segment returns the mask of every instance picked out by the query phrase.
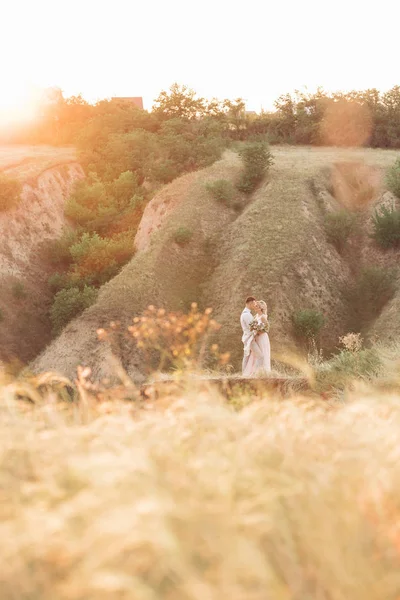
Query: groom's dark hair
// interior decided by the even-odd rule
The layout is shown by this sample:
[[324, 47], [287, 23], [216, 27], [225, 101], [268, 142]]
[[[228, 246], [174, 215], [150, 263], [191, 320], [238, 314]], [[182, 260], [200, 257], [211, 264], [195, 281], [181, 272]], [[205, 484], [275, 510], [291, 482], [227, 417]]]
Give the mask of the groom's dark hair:
[[254, 297], [251, 296], [247, 297], [247, 298], [245, 303], [248, 304], [250, 302], [256, 301], [256, 299]]

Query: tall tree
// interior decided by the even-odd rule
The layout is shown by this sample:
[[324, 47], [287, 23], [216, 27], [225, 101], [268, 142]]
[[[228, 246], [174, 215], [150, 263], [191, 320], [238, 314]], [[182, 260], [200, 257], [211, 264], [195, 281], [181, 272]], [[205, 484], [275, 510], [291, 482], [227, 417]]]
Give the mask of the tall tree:
[[196, 92], [185, 85], [180, 85], [174, 82], [171, 86], [169, 91], [162, 91], [156, 99], [153, 108], [153, 112], [164, 119], [180, 118], [190, 120], [192, 120], [206, 113], [206, 106], [204, 98], [198, 98]]

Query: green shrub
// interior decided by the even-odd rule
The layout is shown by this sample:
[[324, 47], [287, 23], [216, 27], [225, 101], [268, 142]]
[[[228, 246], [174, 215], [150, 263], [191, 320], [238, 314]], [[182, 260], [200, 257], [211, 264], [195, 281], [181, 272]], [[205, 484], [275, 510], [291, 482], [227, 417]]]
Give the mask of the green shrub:
[[150, 178], [156, 182], [165, 183], [169, 183], [175, 179], [179, 175], [180, 171], [173, 161], [169, 159], [165, 159], [153, 163], [149, 169]]
[[66, 268], [72, 263], [72, 257], [69, 249], [77, 242], [81, 235], [81, 230], [66, 230], [65, 228], [59, 238], [48, 243], [47, 252], [49, 260], [53, 265]]
[[24, 286], [23, 283], [18, 281], [13, 284], [12, 289], [13, 296], [17, 299], [23, 299], [25, 298], [27, 294]]
[[65, 215], [70, 219], [76, 223], [85, 226], [91, 221], [96, 218], [99, 205], [103, 205], [107, 203], [107, 197], [105, 185], [98, 180], [85, 180], [77, 182], [73, 192], [68, 199], [65, 206]]
[[325, 228], [328, 239], [338, 250], [342, 250], [348, 238], [355, 228], [356, 224], [356, 217], [355, 215], [344, 210], [340, 210], [340, 211], [329, 213], [325, 215]]
[[22, 190], [22, 186], [20, 182], [11, 178], [4, 174], [0, 172], [0, 211], [6, 211], [11, 209], [18, 204], [20, 199], [20, 195]]
[[383, 205], [381, 208], [376, 210], [372, 218], [374, 230], [372, 236], [381, 247], [386, 249], [388, 248], [400, 246], [400, 211], [393, 206], [389, 208]]
[[383, 308], [393, 296], [396, 290], [397, 284], [397, 271], [394, 269], [385, 269], [378, 266], [372, 266], [362, 269], [359, 277], [352, 287], [346, 292], [353, 314], [353, 321], [350, 325], [353, 330], [359, 331], [373, 319], [377, 317]]
[[386, 183], [389, 190], [396, 196], [400, 199], [400, 158], [398, 158], [392, 167], [387, 171], [386, 178]]
[[74, 264], [69, 273], [74, 275], [79, 279], [84, 279], [94, 284], [101, 285], [117, 274], [118, 270], [133, 256], [134, 250], [134, 239], [131, 233], [129, 232], [117, 235], [112, 238], [102, 237], [97, 234], [84, 233], [78, 241], [71, 247], [70, 251]]
[[53, 304], [51, 309], [50, 316], [53, 328], [53, 333], [58, 334], [67, 323], [73, 318], [77, 316], [96, 301], [98, 291], [93, 287], [85, 286], [82, 290], [77, 287], [73, 287], [59, 291], [55, 296]]
[[65, 213], [67, 217], [88, 231], [100, 233], [107, 233], [112, 226], [115, 220], [120, 218], [123, 214], [140, 206], [144, 197], [144, 190], [139, 186], [136, 174], [128, 171], [122, 173], [114, 180], [104, 183], [93, 177], [78, 183], [66, 204]]
[[295, 335], [300, 338], [307, 339], [315, 338], [319, 333], [325, 322], [324, 316], [319, 312], [313, 309], [306, 309], [297, 311], [293, 314], [292, 319]]
[[212, 195], [215, 200], [229, 207], [233, 205], [236, 197], [236, 193], [235, 189], [233, 185], [230, 181], [224, 179], [220, 179], [213, 182], [206, 184], [206, 188], [208, 192]]
[[77, 281], [72, 279], [68, 273], [59, 273], [57, 272], [50, 276], [48, 280], [48, 284], [51, 290], [55, 293], [63, 289], [71, 287], [79, 287]]
[[176, 243], [180, 245], [185, 245], [189, 242], [193, 235], [193, 233], [189, 228], [183, 227], [179, 227], [175, 232], [173, 238]]
[[338, 354], [328, 361], [319, 366], [316, 371], [316, 377], [317, 387], [319, 391], [332, 389], [342, 390], [352, 382], [357, 379], [371, 380], [379, 375], [382, 367], [382, 362], [376, 349], [372, 348], [353, 352], [347, 350], [343, 350]]
[[242, 158], [244, 166], [244, 170], [237, 187], [242, 192], [248, 194], [252, 193], [265, 176], [269, 168], [273, 163], [273, 158], [267, 143], [260, 141], [245, 144], [240, 150], [239, 153]]
[[119, 177], [115, 179], [110, 183], [106, 185], [106, 189], [108, 201], [107, 204], [119, 212], [127, 208], [130, 204], [133, 198], [140, 192], [140, 188], [136, 174], [131, 171], [125, 171], [120, 174]]

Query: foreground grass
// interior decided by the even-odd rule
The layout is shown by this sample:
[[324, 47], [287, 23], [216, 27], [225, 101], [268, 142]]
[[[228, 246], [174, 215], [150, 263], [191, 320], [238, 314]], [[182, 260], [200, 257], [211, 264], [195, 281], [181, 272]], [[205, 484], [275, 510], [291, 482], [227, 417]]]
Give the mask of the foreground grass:
[[379, 396], [367, 389], [353, 396], [348, 404], [336, 407], [298, 397], [281, 403], [268, 396], [236, 413], [212, 392], [188, 393], [139, 410], [135, 403], [107, 402], [90, 407], [83, 404], [59, 406], [51, 401], [26, 412], [3, 392], [0, 416], [0, 504], [1, 564], [0, 587], [2, 600], [183, 599], [249, 599], [394, 600], [400, 596], [400, 547], [399, 520], [400, 450], [397, 439], [400, 426], [400, 395]]

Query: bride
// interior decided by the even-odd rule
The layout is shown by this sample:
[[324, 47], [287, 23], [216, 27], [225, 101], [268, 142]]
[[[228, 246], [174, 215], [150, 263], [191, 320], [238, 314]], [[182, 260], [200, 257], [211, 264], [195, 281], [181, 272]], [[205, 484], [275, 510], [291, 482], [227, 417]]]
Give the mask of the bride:
[[[260, 353], [260, 357], [256, 356], [255, 352], [251, 351], [246, 367], [243, 373], [243, 376], [248, 377], [254, 376], [257, 372], [261, 370], [268, 374], [271, 370], [271, 359], [270, 342], [268, 333], [263, 332], [254, 335], [252, 339], [257, 346]], [[256, 314], [255, 320], [262, 324], [268, 325], [267, 304], [263, 301], [256, 301], [254, 305], [254, 310]]]

